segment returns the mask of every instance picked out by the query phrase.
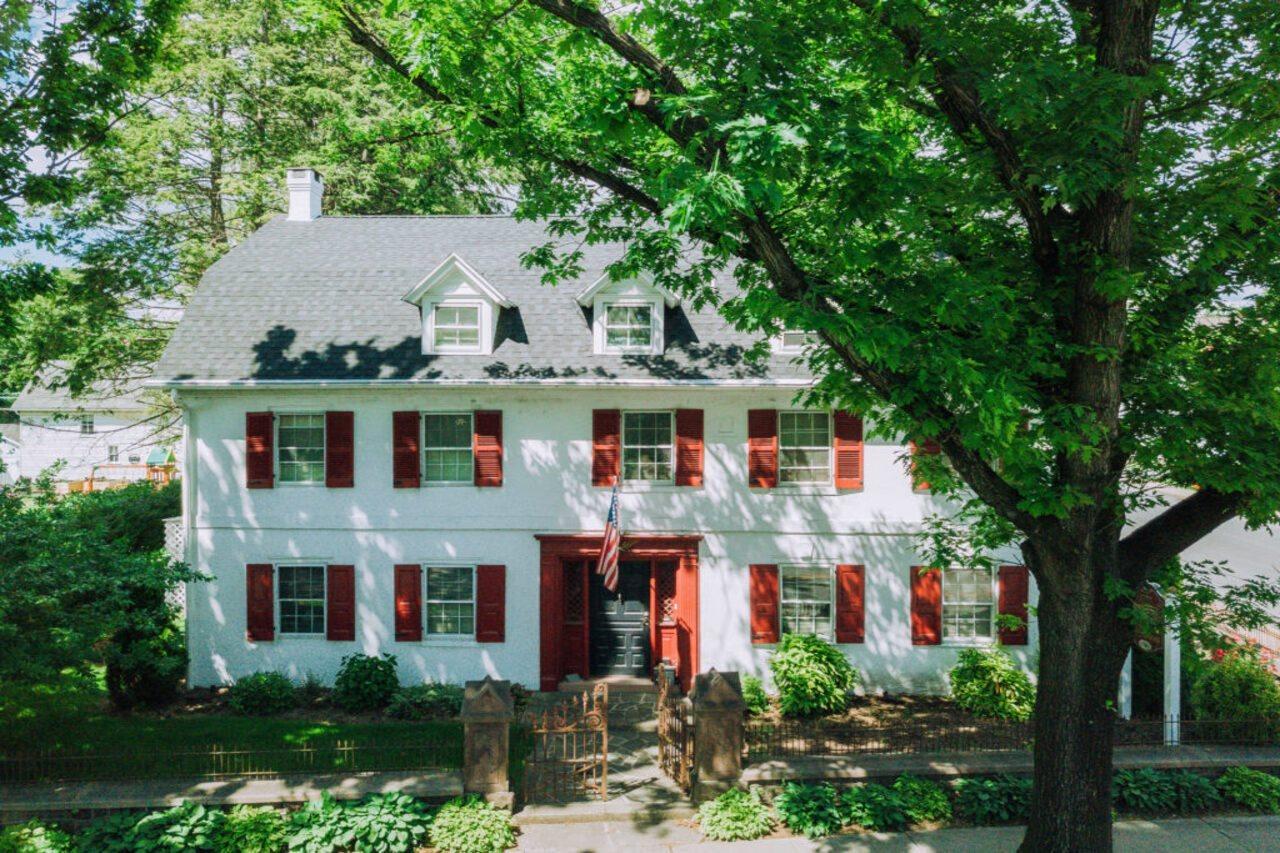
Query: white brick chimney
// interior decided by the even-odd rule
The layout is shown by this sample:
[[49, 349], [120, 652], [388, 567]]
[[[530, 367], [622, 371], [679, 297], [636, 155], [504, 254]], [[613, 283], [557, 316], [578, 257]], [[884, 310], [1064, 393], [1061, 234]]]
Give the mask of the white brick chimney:
[[291, 168], [287, 170], [288, 212], [287, 219], [291, 221], [311, 221], [320, 217], [324, 185], [319, 173], [310, 168]]

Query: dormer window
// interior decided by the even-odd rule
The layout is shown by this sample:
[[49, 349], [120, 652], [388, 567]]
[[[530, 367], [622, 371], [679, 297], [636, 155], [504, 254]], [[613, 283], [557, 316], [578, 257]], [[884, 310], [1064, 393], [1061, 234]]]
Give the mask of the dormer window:
[[515, 306], [477, 271], [457, 255], [451, 255], [402, 298], [421, 309], [423, 328], [423, 352], [427, 354], [489, 354], [493, 352], [498, 318], [501, 309]]
[[456, 304], [442, 303], [434, 306], [431, 321], [431, 333], [434, 351], [438, 353], [472, 353], [481, 351], [481, 322], [482, 306], [478, 304]]
[[802, 353], [805, 348], [814, 343], [815, 339], [813, 335], [806, 331], [785, 328], [777, 340], [779, 351], [786, 353]]
[[618, 352], [651, 351], [654, 337], [653, 322], [654, 311], [652, 304], [606, 304], [604, 323], [606, 351]]

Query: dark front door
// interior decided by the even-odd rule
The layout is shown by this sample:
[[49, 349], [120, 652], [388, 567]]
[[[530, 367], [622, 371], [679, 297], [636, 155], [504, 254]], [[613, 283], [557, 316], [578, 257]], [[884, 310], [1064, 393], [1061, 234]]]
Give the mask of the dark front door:
[[650, 561], [623, 561], [619, 564], [619, 579], [616, 593], [604, 589], [602, 577], [592, 572], [590, 576], [591, 594], [590, 636], [591, 640], [591, 671], [593, 675], [612, 675], [647, 676], [649, 672], [649, 607]]

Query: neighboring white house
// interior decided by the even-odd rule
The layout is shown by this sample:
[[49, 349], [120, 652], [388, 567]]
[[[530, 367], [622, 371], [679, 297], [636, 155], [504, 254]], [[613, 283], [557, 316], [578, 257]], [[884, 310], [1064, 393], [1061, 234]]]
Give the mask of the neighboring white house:
[[[787, 348], [756, 364], [745, 357], [754, 340], [730, 328], [711, 308], [697, 310], [643, 278], [612, 282], [604, 268], [621, 255], [619, 246], [586, 246], [579, 280], [548, 288], [519, 261], [523, 252], [551, 239], [541, 226], [504, 217], [318, 217], [319, 180], [310, 170], [290, 174], [291, 212], [267, 224], [211, 267], [194, 295], [151, 382], [174, 392], [185, 422], [184, 537], [187, 563], [213, 580], [189, 586], [187, 616], [191, 685], [223, 684], [260, 669], [332, 679], [344, 654], [393, 652], [405, 681], [506, 677], [533, 688], [552, 689], [567, 676], [644, 675], [661, 658], [675, 662], [683, 679], [710, 668], [761, 673], [781, 632], [815, 632], [837, 642], [874, 691], [940, 691], [960, 649], [994, 642], [998, 612], [1024, 614], [1036, 595], [1025, 570], [920, 572], [915, 537], [927, 515], [948, 508], [912, 481], [905, 442], [864, 441], [865, 425], [856, 415], [800, 409], [795, 395], [811, 381]], [[618, 590], [609, 593], [592, 569], [615, 481], [624, 536]], [[1026, 631], [1005, 637], [1024, 666], [1033, 662], [1038, 636], [1034, 615]]]
[[11, 484], [16, 478], [16, 472], [19, 460], [19, 445], [17, 441], [17, 425], [4, 424], [0, 426], [6, 427], [13, 426], [13, 430], [0, 432], [0, 485]]
[[65, 388], [49, 388], [51, 377], [46, 376], [26, 387], [11, 406], [18, 417], [18, 450], [14, 476], [33, 477], [61, 462], [56, 479], [73, 488], [96, 488], [148, 478], [166, 481], [175, 474], [178, 456], [173, 431], [161, 429], [145, 401], [141, 384], [121, 390], [102, 383], [75, 397]]

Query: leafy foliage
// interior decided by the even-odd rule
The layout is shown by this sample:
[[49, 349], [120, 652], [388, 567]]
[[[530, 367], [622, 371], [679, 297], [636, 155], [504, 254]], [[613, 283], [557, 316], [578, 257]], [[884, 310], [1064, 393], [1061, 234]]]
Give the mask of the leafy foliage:
[[832, 786], [825, 783], [814, 785], [786, 782], [774, 800], [774, 809], [780, 821], [789, 829], [812, 839], [821, 838], [839, 831], [846, 822], [846, 811], [839, 792]]
[[291, 680], [282, 673], [272, 671], [254, 672], [238, 680], [233, 684], [228, 693], [228, 703], [237, 713], [253, 715], [270, 715], [284, 712], [298, 706], [297, 689]]
[[697, 815], [698, 824], [704, 836], [714, 841], [727, 841], [750, 840], [762, 837], [770, 833], [774, 825], [774, 820], [758, 791], [733, 788], [700, 806]]
[[430, 839], [432, 846], [443, 853], [497, 853], [515, 846], [515, 834], [509, 813], [475, 795], [453, 799], [440, 808], [430, 828]]
[[187, 802], [165, 811], [151, 813], [140, 818], [128, 831], [125, 840], [136, 853], [182, 853], [186, 851], [214, 851], [226, 816], [220, 810], [208, 808], [196, 802]]
[[1217, 787], [1227, 799], [1255, 812], [1271, 814], [1280, 814], [1280, 779], [1267, 773], [1249, 768], [1240, 766], [1229, 768], [1217, 781]]
[[842, 802], [845, 812], [845, 823], [857, 825], [873, 831], [897, 831], [905, 828], [909, 820], [907, 802], [896, 789], [876, 784], [862, 784], [848, 789], [842, 796]]
[[343, 657], [336, 679], [332, 698], [335, 704], [343, 710], [354, 713], [378, 710], [386, 707], [399, 688], [395, 656], [388, 653], [379, 656], [354, 654]]
[[377, 853], [405, 853], [422, 845], [426, 840], [432, 820], [431, 811], [418, 800], [403, 794], [374, 795], [356, 803], [342, 803], [325, 794], [320, 801], [312, 802], [292, 815], [289, 825], [288, 850], [303, 853], [338, 853], [352, 849]]
[[235, 807], [228, 813], [214, 845], [219, 853], [280, 853], [284, 848], [287, 837], [285, 817], [277, 809], [269, 807], [255, 807], [242, 805]]
[[1207, 666], [1192, 686], [1191, 703], [1197, 718], [1207, 720], [1238, 721], [1231, 729], [1236, 736], [1246, 738], [1264, 738], [1280, 732], [1280, 686], [1275, 675], [1252, 649], [1241, 647], [1227, 652], [1219, 662]]
[[908, 774], [903, 774], [894, 781], [892, 788], [901, 797], [908, 820], [913, 824], [949, 821], [952, 815], [952, 807], [946, 790], [938, 783]]
[[77, 836], [77, 843], [81, 851], [97, 851], [97, 853], [132, 853], [131, 834], [136, 823], [143, 817], [142, 813], [129, 813], [121, 812], [91, 821]]
[[849, 693], [859, 684], [860, 676], [839, 649], [814, 635], [785, 634], [781, 638], [776, 650], [770, 659], [770, 665], [777, 690], [780, 710], [786, 716], [804, 717], [841, 711], [847, 707]]
[[75, 847], [70, 836], [57, 828], [36, 820], [32, 820], [25, 823], [6, 827], [0, 831], [0, 853], [73, 853]]
[[1174, 812], [1179, 802], [1178, 791], [1172, 779], [1164, 772], [1150, 768], [1131, 770], [1121, 770], [1114, 773], [1113, 789], [1113, 797], [1119, 806], [1129, 811], [1140, 813], [1163, 814]]
[[1173, 785], [1176, 795], [1176, 811], [1180, 814], [1193, 814], [1213, 809], [1221, 804], [1222, 796], [1212, 780], [1201, 774], [1193, 771], [1180, 769], [1167, 771], [1166, 775]]
[[394, 694], [387, 708], [387, 714], [393, 718], [410, 720], [443, 719], [455, 718], [460, 714], [464, 696], [464, 689], [459, 685], [436, 683], [426, 683], [402, 688]]
[[1029, 817], [1032, 782], [1028, 778], [1000, 775], [992, 778], [969, 778], [959, 780], [956, 784], [956, 812], [971, 823], [982, 825], [1025, 820]]
[[1029, 679], [1008, 654], [999, 649], [963, 649], [959, 654], [958, 663], [949, 673], [952, 695], [958, 706], [982, 718], [996, 718], [1024, 721], [1029, 719], [1034, 709], [1035, 690]]
[[765, 691], [762, 679], [753, 675], [744, 675], [741, 682], [742, 692], [748, 714], [757, 716], [767, 713], [770, 705], [769, 698]]

